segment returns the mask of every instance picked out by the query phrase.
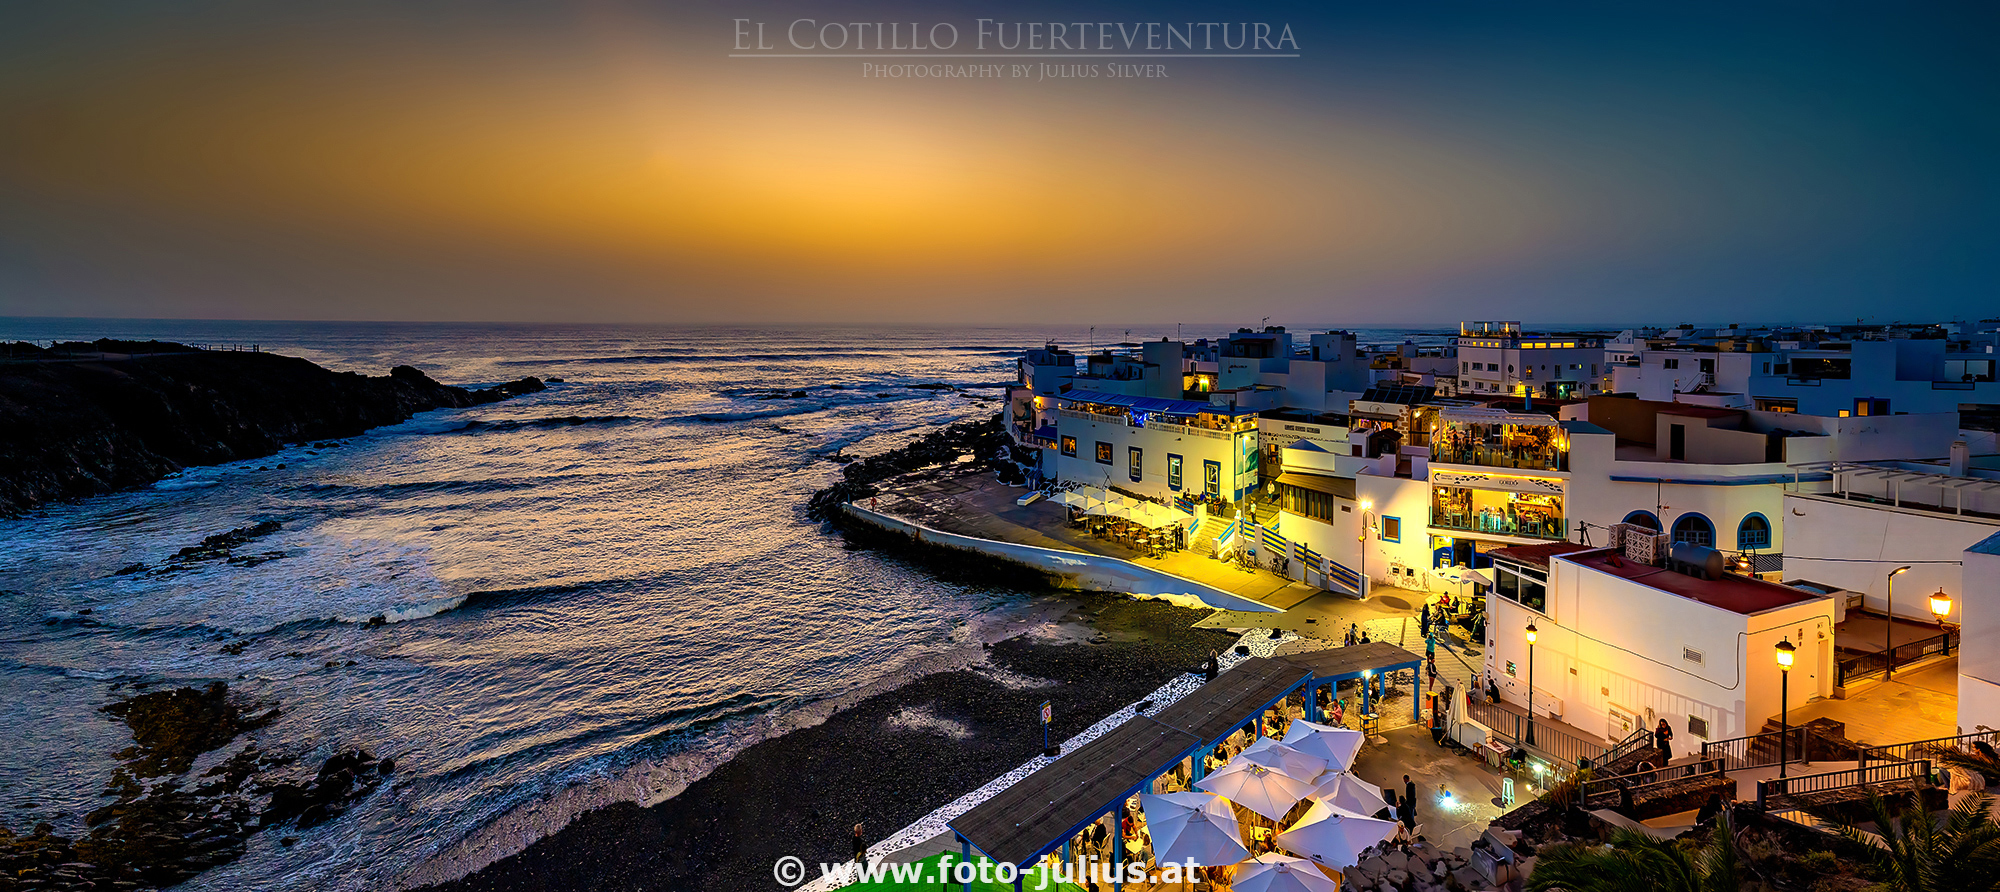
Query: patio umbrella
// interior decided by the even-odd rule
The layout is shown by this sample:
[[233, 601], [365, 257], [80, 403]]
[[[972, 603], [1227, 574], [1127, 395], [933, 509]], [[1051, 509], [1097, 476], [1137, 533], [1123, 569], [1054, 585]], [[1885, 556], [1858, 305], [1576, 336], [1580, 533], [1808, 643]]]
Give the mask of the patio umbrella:
[[1330, 772], [1319, 779], [1311, 795], [1338, 809], [1360, 815], [1372, 815], [1389, 807], [1379, 788], [1347, 772]]
[[1339, 886], [1310, 861], [1271, 853], [1240, 864], [1231, 887], [1237, 892], [1339, 892]]
[[1274, 821], [1280, 820], [1301, 799], [1311, 791], [1311, 784], [1253, 762], [1233, 760], [1229, 765], [1197, 782], [1197, 787], [1224, 797]]
[[1203, 866], [1217, 866], [1234, 864], [1248, 856], [1248, 849], [1239, 841], [1241, 831], [1234, 812], [1225, 801], [1211, 794], [1189, 791], [1158, 795], [1140, 794], [1140, 803], [1154, 847], [1155, 862], [1159, 864], [1191, 862]]
[[1284, 743], [1294, 749], [1325, 760], [1331, 770], [1340, 771], [1350, 770], [1356, 755], [1366, 738], [1362, 732], [1340, 727], [1296, 720], [1291, 723], [1284, 737]]
[[1067, 507], [1087, 507], [1088, 499], [1081, 495], [1073, 492], [1064, 491], [1056, 494], [1051, 500]]
[[1287, 745], [1272, 738], [1265, 737], [1257, 740], [1238, 753], [1236, 759], [1255, 763], [1281, 772], [1298, 780], [1311, 782], [1329, 767], [1326, 759]]
[[1396, 822], [1371, 818], [1342, 811], [1322, 800], [1314, 803], [1301, 820], [1276, 837], [1277, 844], [1284, 849], [1310, 858], [1320, 864], [1337, 868], [1344, 868], [1355, 864], [1361, 851], [1390, 837], [1397, 826]]

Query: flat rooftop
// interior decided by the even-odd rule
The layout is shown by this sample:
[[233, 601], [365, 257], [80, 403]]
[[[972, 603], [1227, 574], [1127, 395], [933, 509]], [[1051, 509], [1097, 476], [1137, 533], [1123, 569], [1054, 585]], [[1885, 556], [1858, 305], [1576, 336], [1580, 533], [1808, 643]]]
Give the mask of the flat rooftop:
[[1501, 560], [1547, 569], [1552, 557], [1591, 550], [1596, 547], [1573, 543], [1564, 542], [1544, 544], [1511, 546], [1493, 550], [1489, 556], [1496, 560]]
[[1564, 560], [1604, 573], [1744, 615], [1750, 615], [1826, 597], [1786, 586], [1728, 573], [1717, 579], [1705, 579], [1627, 559], [1611, 548], [1561, 555]]

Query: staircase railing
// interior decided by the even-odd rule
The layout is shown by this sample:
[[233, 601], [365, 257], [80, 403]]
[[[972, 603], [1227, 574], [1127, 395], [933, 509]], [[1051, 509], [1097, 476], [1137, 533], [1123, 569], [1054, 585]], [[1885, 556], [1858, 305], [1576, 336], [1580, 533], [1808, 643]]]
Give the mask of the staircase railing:
[[1973, 742], [1981, 742], [2000, 747], [2000, 730], [1989, 730], [1974, 733], [1863, 748], [1858, 759], [1863, 767], [1873, 762], [1907, 761], [1941, 751], [1954, 749], [1971, 750]]
[[[1704, 761], [1719, 760], [1728, 771], [1780, 763], [1781, 749], [1784, 761], [1803, 760], [1809, 735], [1808, 729], [1801, 727], [1703, 743], [1701, 756]], [[1785, 745], [1781, 748], [1780, 735], [1785, 735]]]
[[1757, 806], [1765, 810], [1772, 799], [1866, 787], [1902, 781], [1927, 782], [1931, 773], [1930, 760], [1883, 762], [1872, 766], [1810, 775], [1799, 775], [1761, 780], [1757, 783]]

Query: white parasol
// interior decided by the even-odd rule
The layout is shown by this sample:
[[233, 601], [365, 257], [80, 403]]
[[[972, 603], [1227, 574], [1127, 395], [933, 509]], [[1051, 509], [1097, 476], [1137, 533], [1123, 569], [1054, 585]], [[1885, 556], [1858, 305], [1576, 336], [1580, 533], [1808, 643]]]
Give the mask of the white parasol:
[[1159, 864], [1192, 862], [1203, 867], [1236, 864], [1248, 855], [1248, 850], [1240, 841], [1241, 830], [1235, 814], [1226, 801], [1207, 793], [1189, 791], [1158, 795], [1140, 794], [1139, 799], [1154, 846], [1155, 862]]
[[1240, 864], [1231, 885], [1235, 892], [1339, 892], [1339, 885], [1328, 877], [1309, 860], [1270, 853]]
[[1355, 864], [1361, 851], [1390, 837], [1398, 826], [1397, 822], [1372, 818], [1343, 811], [1322, 801], [1316, 801], [1299, 821], [1276, 837], [1277, 844], [1286, 850], [1307, 857], [1320, 864], [1336, 868], [1344, 868]]
[[1224, 797], [1274, 821], [1281, 820], [1288, 811], [1311, 791], [1311, 784], [1253, 762], [1233, 760], [1229, 765], [1197, 782], [1197, 787]]
[[1312, 782], [1329, 767], [1327, 759], [1287, 745], [1273, 738], [1265, 737], [1253, 742], [1238, 753], [1235, 759], [1255, 763], [1281, 772], [1301, 781]]
[[1284, 743], [1298, 751], [1324, 759], [1331, 770], [1340, 771], [1352, 770], [1354, 759], [1366, 738], [1362, 732], [1341, 727], [1325, 725], [1294, 719], [1284, 736]]

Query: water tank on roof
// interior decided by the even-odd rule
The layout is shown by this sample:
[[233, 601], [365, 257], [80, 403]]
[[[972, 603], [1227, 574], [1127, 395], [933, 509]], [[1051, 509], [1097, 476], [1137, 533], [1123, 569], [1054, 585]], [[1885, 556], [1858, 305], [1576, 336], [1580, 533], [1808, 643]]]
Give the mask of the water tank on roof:
[[1685, 542], [1676, 542], [1671, 546], [1670, 557], [1676, 568], [1682, 572], [1708, 579], [1718, 579], [1723, 576], [1728, 561], [1722, 552], [1711, 547]]

